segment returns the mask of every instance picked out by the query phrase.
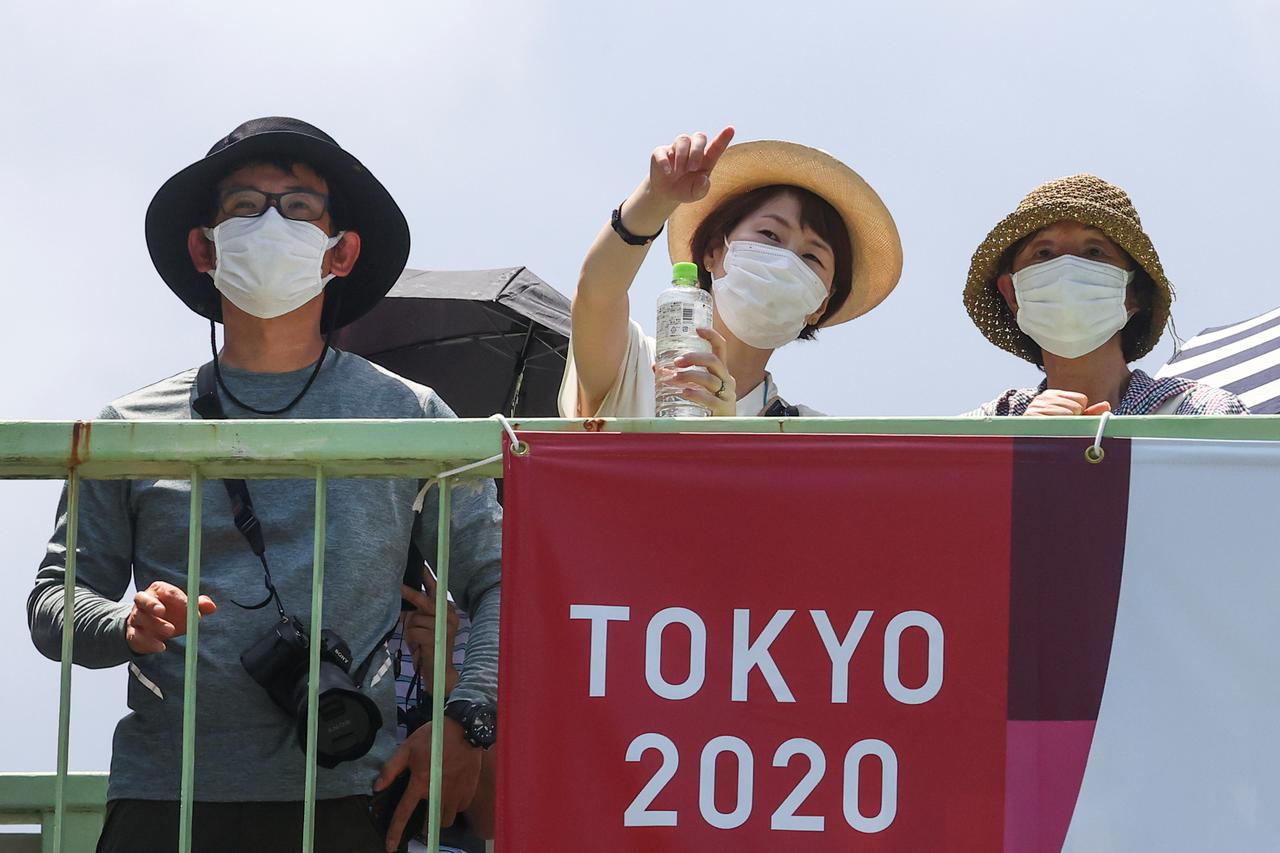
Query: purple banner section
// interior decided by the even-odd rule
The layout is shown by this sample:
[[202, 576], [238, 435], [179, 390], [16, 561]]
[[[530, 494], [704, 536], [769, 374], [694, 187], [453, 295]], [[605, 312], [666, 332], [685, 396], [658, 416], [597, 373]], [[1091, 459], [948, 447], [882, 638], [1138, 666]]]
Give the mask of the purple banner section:
[[1114, 628], [1124, 556], [1130, 470], [1130, 445], [1127, 439], [1104, 440], [1105, 459], [1096, 465], [1085, 461], [1084, 450], [1092, 442], [1060, 439], [1019, 439], [1015, 442], [1012, 494], [1008, 719], [1013, 720], [1096, 720], [1106, 676]]
[[1086, 461], [1083, 450], [1092, 442], [1057, 439], [1020, 439], [1015, 443], [1012, 494], [1008, 719], [1006, 753], [1005, 853], [1059, 853], [1066, 836], [1083, 779], [1105, 683], [1115, 625], [1125, 547], [1131, 455], [1128, 440], [1105, 440], [1105, 458], [1097, 464]]

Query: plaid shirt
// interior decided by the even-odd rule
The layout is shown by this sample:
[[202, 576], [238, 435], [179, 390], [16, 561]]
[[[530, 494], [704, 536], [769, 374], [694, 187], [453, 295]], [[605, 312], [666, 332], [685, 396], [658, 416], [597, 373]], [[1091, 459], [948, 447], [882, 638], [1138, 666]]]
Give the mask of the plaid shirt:
[[[1235, 395], [1223, 390], [1180, 377], [1169, 377], [1154, 379], [1141, 370], [1134, 369], [1131, 375], [1128, 387], [1118, 406], [1114, 410], [1114, 415], [1147, 415], [1155, 413], [1170, 399], [1185, 394], [1174, 415], [1234, 415], [1247, 414], [1247, 409]], [[966, 414], [973, 417], [1014, 416], [1024, 415], [1031, 402], [1047, 388], [1047, 381], [1042, 381], [1038, 387], [1008, 390], [995, 399]]]
[[[429, 694], [431, 685], [418, 678], [410, 650], [403, 638], [403, 628], [402, 623], [391, 636], [387, 644], [392, 660], [395, 675], [398, 712], [406, 712], [415, 706]], [[455, 667], [460, 669], [463, 663], [468, 638], [470, 631], [470, 621], [464, 613], [459, 613], [459, 626], [455, 638], [453, 653], [453, 662]], [[407, 736], [407, 731], [402, 721], [398, 718], [397, 735], [401, 741]]]
[[[430, 689], [430, 683], [424, 684], [417, 676], [411, 652], [403, 637], [403, 625], [401, 622], [389, 639], [387, 646], [392, 658], [396, 681], [397, 711], [397, 738], [404, 741], [408, 733], [403, 720], [403, 713], [425, 701]], [[470, 622], [466, 614], [459, 612], [459, 628], [455, 636], [453, 655], [454, 666], [460, 669], [464, 660], [467, 641], [470, 631]], [[467, 853], [468, 847], [454, 846], [448, 842], [455, 827], [447, 827], [442, 830], [440, 853]], [[421, 833], [409, 842], [409, 853], [419, 853], [428, 849]]]

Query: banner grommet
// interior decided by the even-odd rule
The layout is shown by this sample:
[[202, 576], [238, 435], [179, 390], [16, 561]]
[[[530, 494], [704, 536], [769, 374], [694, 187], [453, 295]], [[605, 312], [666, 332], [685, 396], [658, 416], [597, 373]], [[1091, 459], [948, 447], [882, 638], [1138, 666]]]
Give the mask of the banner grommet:
[[1108, 410], [1101, 414], [1097, 430], [1093, 444], [1084, 450], [1085, 460], [1091, 464], [1097, 464], [1102, 462], [1105, 457], [1105, 452], [1101, 445], [1105, 430], [1108, 423], [1113, 414]]
[[499, 413], [496, 413], [490, 416], [490, 419], [497, 420], [508, 435], [510, 441], [509, 450], [512, 455], [522, 457], [528, 455], [530, 448], [528, 443], [520, 439], [512, 426], [506, 417]]

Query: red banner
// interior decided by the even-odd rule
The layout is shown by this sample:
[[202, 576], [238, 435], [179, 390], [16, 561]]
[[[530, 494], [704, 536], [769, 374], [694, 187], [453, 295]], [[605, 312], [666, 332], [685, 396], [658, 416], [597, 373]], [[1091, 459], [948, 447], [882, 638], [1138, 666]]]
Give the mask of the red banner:
[[[1006, 800], [1006, 779], [1019, 780], [1019, 761], [1042, 748], [1040, 723], [1096, 719], [1096, 701], [1055, 713], [1054, 673], [1067, 673], [1072, 702], [1081, 676], [1054, 656], [1105, 674], [1109, 625], [1099, 654], [1071, 637], [1072, 599], [1098, 600], [1013, 570], [1014, 562], [1054, 569], [1054, 525], [1090, 522], [1078, 491], [1101, 489], [1099, 469], [1126, 472], [1128, 465], [1086, 466], [1078, 442], [973, 438], [603, 434], [525, 434], [532, 452], [507, 458], [500, 706], [499, 851], [675, 851], [738, 850], [985, 851], [1050, 849], [1062, 800], [1069, 818], [1084, 760], [1072, 746], [1057, 760], [1068, 778], [1047, 794], [1037, 784]], [[1032, 457], [1058, 486], [1020, 509], [1018, 466]], [[1064, 606], [1055, 637], [1039, 631], [1036, 613]]]

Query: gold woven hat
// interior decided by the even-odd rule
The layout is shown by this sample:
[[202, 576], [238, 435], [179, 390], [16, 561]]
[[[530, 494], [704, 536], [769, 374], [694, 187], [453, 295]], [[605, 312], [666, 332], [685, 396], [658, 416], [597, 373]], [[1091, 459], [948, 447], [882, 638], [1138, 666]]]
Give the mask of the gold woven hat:
[[1155, 250], [1128, 195], [1120, 188], [1092, 175], [1080, 174], [1049, 181], [1035, 188], [988, 235], [973, 256], [964, 293], [964, 304], [975, 324], [992, 343], [1033, 363], [1040, 348], [1020, 328], [996, 285], [1001, 259], [1017, 242], [1039, 230], [1058, 221], [1071, 220], [1099, 229], [1139, 264], [1155, 284], [1148, 324], [1139, 337], [1129, 361], [1149, 353], [1158, 341], [1167, 322], [1174, 293]]
[[668, 246], [672, 262], [692, 261], [691, 240], [702, 221], [726, 201], [751, 190], [774, 185], [789, 185], [806, 189], [826, 200], [840, 215], [849, 231], [853, 260], [851, 292], [841, 308], [822, 325], [831, 326], [850, 320], [874, 308], [895, 288], [902, 271], [902, 249], [895, 222], [881, 199], [862, 177], [825, 151], [787, 141], [765, 140], [731, 145], [715, 167], [708, 196], [697, 202], [679, 206], [668, 224]]

